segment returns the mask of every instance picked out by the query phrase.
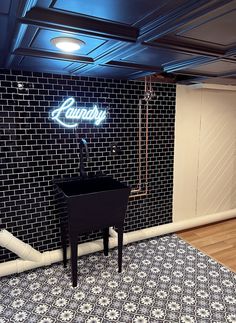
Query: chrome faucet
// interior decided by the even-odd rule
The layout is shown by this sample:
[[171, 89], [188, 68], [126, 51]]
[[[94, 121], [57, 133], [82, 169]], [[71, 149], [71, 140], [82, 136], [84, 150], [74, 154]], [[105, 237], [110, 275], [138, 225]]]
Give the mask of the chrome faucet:
[[85, 173], [84, 161], [85, 161], [84, 159], [83, 148], [85, 148], [86, 161], [89, 161], [89, 156], [87, 142], [84, 138], [81, 138], [79, 143], [80, 157], [80, 175], [82, 178], [86, 178], [87, 176], [86, 171]]

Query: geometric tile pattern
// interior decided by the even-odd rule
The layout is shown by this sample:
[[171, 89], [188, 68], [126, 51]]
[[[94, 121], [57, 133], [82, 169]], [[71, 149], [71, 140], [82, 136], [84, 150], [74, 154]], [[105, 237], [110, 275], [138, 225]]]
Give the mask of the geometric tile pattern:
[[160, 322], [201, 323], [236, 323], [236, 275], [226, 268], [174, 235], [169, 235], [159, 238], [154, 238], [125, 246], [123, 252], [123, 270], [120, 275], [117, 271], [117, 249], [111, 250], [107, 258], [100, 252], [78, 258], [78, 285], [75, 289], [71, 287], [70, 268], [64, 269], [61, 263], [4, 278], [0, 280], [0, 322], [55, 323], [59, 322], [104, 323], [116, 322], [123, 323], [156, 323]]

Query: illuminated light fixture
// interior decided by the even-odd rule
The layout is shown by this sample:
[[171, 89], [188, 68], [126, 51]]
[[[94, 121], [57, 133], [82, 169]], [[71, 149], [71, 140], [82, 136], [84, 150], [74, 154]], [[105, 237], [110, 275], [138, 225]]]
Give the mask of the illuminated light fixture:
[[75, 38], [65, 37], [58, 37], [56, 38], [51, 39], [51, 43], [58, 48], [63, 51], [68, 52], [73, 52], [80, 49], [82, 45], [83, 46], [86, 43], [81, 40]]
[[106, 110], [102, 109], [99, 109], [97, 105], [92, 105], [94, 106], [90, 108], [88, 107], [77, 107], [76, 104], [74, 97], [70, 97], [65, 100], [59, 107], [54, 109], [50, 114], [50, 118], [66, 128], [74, 128], [78, 126], [81, 121], [88, 121], [92, 122], [97, 126], [101, 124], [106, 118], [107, 114]]

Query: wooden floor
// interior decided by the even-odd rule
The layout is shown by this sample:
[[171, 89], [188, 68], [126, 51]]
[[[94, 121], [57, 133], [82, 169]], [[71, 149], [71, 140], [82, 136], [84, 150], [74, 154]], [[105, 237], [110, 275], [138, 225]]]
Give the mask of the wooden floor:
[[193, 246], [202, 251], [222, 264], [227, 267], [236, 272], [236, 219], [232, 219], [212, 224], [192, 229], [185, 230], [177, 233], [178, 236]]

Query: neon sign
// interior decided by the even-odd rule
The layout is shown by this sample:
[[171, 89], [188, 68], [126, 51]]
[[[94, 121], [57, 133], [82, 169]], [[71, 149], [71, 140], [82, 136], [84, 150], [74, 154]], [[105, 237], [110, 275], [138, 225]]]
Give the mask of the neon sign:
[[96, 104], [92, 108], [84, 107], [76, 107], [75, 100], [74, 98], [70, 97], [62, 103], [62, 105], [57, 108], [54, 109], [51, 113], [51, 119], [57, 122], [63, 126], [69, 128], [73, 128], [77, 127], [80, 121], [93, 121], [96, 126], [100, 125], [101, 122], [105, 120], [106, 116], [106, 110], [99, 110]]

